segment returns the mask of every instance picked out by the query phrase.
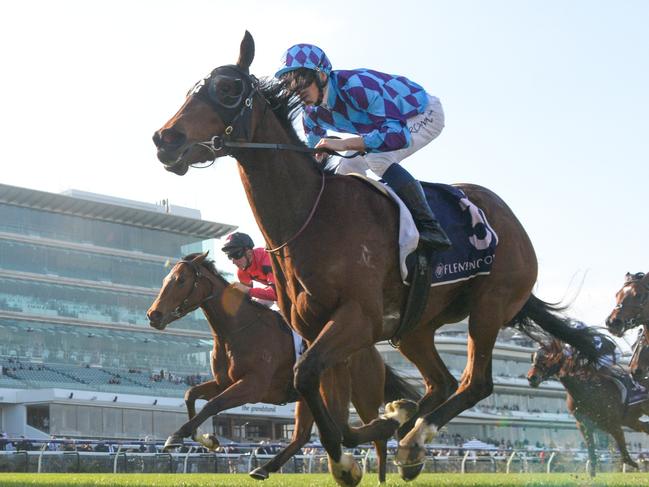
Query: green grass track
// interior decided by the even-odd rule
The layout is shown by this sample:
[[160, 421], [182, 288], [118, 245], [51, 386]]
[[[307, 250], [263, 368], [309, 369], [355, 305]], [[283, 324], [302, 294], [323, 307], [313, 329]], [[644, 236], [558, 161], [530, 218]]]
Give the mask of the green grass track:
[[[74, 487], [114, 486], [119, 487], [204, 487], [241, 487], [245, 486], [270, 487], [322, 487], [327, 486], [336, 487], [335, 483], [328, 474], [278, 474], [271, 476], [269, 480], [262, 482], [256, 481], [244, 474], [68, 474], [36, 474], [0, 473], [0, 487], [41, 486]], [[589, 486], [597, 487], [634, 486], [649, 486], [649, 473], [631, 473], [627, 474], [601, 474], [591, 481], [586, 475], [564, 474], [465, 474], [422, 474], [416, 481], [405, 483], [396, 475], [388, 475], [387, 486], [427, 487], [431, 486], [452, 487], [491, 486], [497, 487], [520, 486], [530, 487]], [[377, 487], [377, 474], [367, 474], [359, 486], [365, 487]]]

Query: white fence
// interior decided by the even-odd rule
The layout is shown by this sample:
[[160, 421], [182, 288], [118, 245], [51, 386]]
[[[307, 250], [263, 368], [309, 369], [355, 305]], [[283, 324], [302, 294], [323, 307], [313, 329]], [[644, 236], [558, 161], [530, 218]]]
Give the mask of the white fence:
[[[204, 453], [195, 451], [196, 447], [192, 446], [185, 453], [150, 453], [133, 451], [133, 444], [121, 445], [109, 452], [83, 451], [50, 451], [46, 444], [38, 451], [0, 451], [0, 472], [38, 472], [133, 473], [246, 473], [269, 460], [273, 455], [256, 453], [252, 446], [239, 447], [239, 453]], [[425, 472], [465, 473], [483, 473], [560, 472], [583, 473], [587, 467], [587, 454], [583, 451], [544, 451], [545, 455], [525, 450], [512, 450], [495, 454], [487, 452], [466, 451], [461, 455], [454, 454], [427, 456]], [[314, 453], [293, 456], [282, 468], [282, 473], [312, 473], [327, 472], [327, 457], [321, 449]], [[625, 471], [618, 456], [606, 451], [599, 451], [598, 472], [614, 472]], [[373, 450], [369, 449], [355, 456], [366, 472], [377, 472], [377, 461]], [[640, 464], [640, 471], [649, 471], [649, 459], [645, 459], [643, 453], [631, 454]], [[389, 454], [387, 465], [388, 472], [396, 472], [393, 456]]]

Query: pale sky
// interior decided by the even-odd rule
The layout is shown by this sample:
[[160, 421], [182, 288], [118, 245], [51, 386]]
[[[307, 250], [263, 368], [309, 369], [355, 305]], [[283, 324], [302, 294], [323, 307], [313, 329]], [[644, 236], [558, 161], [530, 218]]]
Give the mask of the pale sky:
[[0, 88], [3, 183], [54, 192], [72, 188], [153, 203], [167, 197], [171, 203], [200, 209], [205, 219], [236, 225], [262, 242], [244, 196], [233, 159], [221, 159], [210, 169], [192, 170], [183, 178], [164, 171], [157, 160], [150, 136], [180, 108], [187, 90], [216, 66], [235, 62], [243, 32], [249, 30], [256, 41], [256, 57], [250, 71], [259, 77], [273, 75], [283, 51], [296, 42], [311, 42], [324, 49], [336, 69], [366, 67], [409, 77], [440, 98], [446, 112], [446, 127], [439, 138], [403, 164], [418, 179], [445, 183], [468, 182], [484, 185], [498, 193], [513, 209], [529, 233], [538, 255], [540, 272], [535, 294], [546, 301], [574, 299], [571, 315], [592, 325], [602, 325], [626, 272], [649, 271], [649, 232], [646, 191], [649, 180], [649, 2], [587, 0], [414, 1], [407, 3], [376, 1], [144, 1], [54, 1], [1, 2], [0, 7], [0, 42], [2, 46]]

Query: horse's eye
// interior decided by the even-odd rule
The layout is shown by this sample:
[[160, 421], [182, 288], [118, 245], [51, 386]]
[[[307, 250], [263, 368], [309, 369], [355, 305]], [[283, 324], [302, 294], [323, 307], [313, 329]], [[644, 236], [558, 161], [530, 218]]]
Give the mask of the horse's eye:
[[186, 281], [184, 277], [182, 276], [178, 278], [177, 282], [179, 285], [183, 285], [185, 282]]

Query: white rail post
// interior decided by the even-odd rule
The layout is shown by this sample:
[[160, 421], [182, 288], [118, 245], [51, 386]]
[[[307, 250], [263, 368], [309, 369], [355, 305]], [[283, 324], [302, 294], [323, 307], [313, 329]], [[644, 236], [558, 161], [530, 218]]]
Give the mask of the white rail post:
[[117, 451], [115, 455], [113, 470], [114, 475], [116, 472], [117, 474], [117, 467], [118, 459], [122, 449], [122, 445], [120, 444]]
[[191, 446], [188, 450], [185, 456], [184, 461], [183, 469], [183, 473], [186, 474], [187, 472], [188, 459], [190, 454], [194, 448], [194, 446]]
[[44, 443], [42, 447], [41, 448], [38, 459], [37, 472], [37, 473], [41, 473], [42, 469], [42, 459], [44, 452], [47, 448], [48, 447], [48, 443]]

